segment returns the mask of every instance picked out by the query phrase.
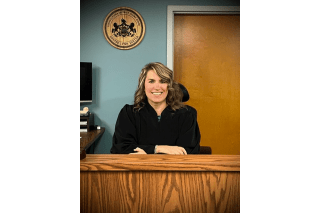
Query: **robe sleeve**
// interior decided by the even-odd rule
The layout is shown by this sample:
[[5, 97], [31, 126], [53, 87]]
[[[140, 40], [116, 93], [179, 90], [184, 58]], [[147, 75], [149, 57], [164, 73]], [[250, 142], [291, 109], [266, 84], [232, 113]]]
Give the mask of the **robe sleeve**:
[[197, 121], [197, 111], [193, 108], [188, 106], [188, 110], [186, 114], [181, 121], [180, 126], [179, 138], [178, 139], [176, 144], [182, 147], [186, 150], [188, 154], [199, 154], [200, 152], [200, 132], [199, 127]]
[[133, 109], [130, 105], [125, 105], [120, 112], [117, 119], [115, 127], [115, 131], [113, 137], [113, 142], [112, 147], [110, 151], [113, 154], [124, 154], [135, 153], [134, 149], [138, 147], [142, 149], [148, 154], [153, 154], [155, 146], [153, 145], [144, 145], [138, 144], [138, 140], [136, 123], [134, 114]]

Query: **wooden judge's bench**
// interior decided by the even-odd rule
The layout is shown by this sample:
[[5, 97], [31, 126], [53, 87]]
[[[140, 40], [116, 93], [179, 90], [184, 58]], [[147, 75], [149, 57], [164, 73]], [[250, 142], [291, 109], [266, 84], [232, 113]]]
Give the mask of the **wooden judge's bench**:
[[240, 212], [240, 155], [165, 155], [161, 154], [151, 155], [126, 155], [104, 154], [87, 154], [86, 158], [80, 161], [80, 212], [85, 213], [120, 213], [124, 212], [133, 213], [138, 213], [142, 212], [149, 213], [177, 212], [186, 213], [200, 213], [204, 212], [217, 213], [233, 213]]

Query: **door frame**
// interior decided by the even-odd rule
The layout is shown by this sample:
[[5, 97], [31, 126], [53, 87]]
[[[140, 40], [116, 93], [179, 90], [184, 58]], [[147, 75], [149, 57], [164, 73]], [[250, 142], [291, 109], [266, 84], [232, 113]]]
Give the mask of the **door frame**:
[[180, 6], [168, 5], [167, 10], [167, 67], [173, 71], [174, 65], [174, 14], [240, 14], [240, 6]]

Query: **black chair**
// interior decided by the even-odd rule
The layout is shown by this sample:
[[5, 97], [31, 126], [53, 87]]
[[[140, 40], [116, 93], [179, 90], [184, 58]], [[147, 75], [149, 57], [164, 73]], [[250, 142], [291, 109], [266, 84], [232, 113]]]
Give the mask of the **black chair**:
[[[182, 90], [183, 94], [182, 102], [186, 102], [188, 101], [190, 97], [188, 92], [186, 88], [181, 84], [179, 82], [180, 89]], [[200, 146], [200, 153], [198, 154], [212, 154], [212, 150], [210, 146]]]

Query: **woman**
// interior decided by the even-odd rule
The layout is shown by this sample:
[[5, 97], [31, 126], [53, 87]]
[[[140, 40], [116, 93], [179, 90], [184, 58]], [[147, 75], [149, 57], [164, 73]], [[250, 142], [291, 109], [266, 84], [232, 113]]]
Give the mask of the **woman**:
[[180, 155], [193, 154], [199, 154], [200, 133], [197, 121], [197, 113], [195, 109], [189, 106], [185, 105], [181, 102], [183, 95], [178, 83], [173, 81], [173, 72], [161, 63], [156, 62], [148, 64], [143, 68], [140, 74], [138, 87], [135, 93], [134, 101], [134, 105], [125, 105], [120, 112], [115, 127], [115, 132], [113, 136], [113, 145], [110, 151], [114, 154], [176, 154]]

